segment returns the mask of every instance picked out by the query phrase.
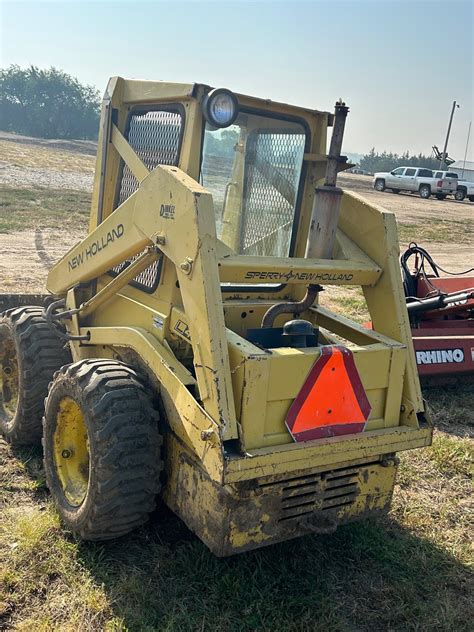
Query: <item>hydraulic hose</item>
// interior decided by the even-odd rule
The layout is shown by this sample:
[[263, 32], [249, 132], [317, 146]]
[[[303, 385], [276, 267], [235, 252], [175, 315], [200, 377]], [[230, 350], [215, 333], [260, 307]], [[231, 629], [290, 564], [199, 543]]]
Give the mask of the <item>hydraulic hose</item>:
[[288, 302], [278, 303], [269, 308], [262, 319], [261, 328], [271, 328], [276, 317], [282, 314], [291, 314], [296, 315], [305, 311], [312, 306], [319, 292], [324, 289], [318, 284], [312, 284], [308, 285], [305, 297], [300, 302]]

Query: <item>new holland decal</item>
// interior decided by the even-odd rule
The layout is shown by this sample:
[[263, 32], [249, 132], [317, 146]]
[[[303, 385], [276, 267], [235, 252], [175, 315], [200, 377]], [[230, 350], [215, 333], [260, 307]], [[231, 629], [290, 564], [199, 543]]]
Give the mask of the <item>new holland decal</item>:
[[354, 275], [351, 273], [323, 273], [295, 272], [291, 271], [285, 272], [246, 271], [245, 279], [256, 279], [272, 281], [283, 281], [287, 282], [294, 281], [334, 281], [338, 281], [347, 282], [352, 280]]
[[68, 266], [70, 271], [74, 270], [86, 261], [106, 248], [110, 244], [119, 239], [124, 235], [124, 227], [121, 223], [116, 226], [86, 247], [79, 253], [71, 258], [68, 262]]

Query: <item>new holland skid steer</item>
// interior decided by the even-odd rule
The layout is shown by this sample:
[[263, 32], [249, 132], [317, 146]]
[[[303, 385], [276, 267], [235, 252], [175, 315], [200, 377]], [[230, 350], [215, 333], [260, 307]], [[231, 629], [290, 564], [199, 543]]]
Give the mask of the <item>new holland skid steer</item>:
[[[395, 217], [336, 187], [336, 175], [348, 165], [340, 153], [348, 108], [339, 101], [333, 113], [291, 106], [198, 85], [111, 79], [103, 103], [89, 234], [49, 272], [47, 287], [52, 296], [45, 307], [19, 307], [5, 311], [0, 319], [1, 427], [5, 438], [19, 444], [43, 441], [47, 483], [66, 527], [88, 540], [118, 537], [145, 521], [159, 497], [220, 557], [310, 533], [327, 533], [344, 523], [386, 511], [393, 491], [398, 451], [430, 445], [431, 428], [423, 407], [398, 262], [398, 244]], [[369, 330], [324, 307], [328, 286], [362, 286], [374, 329]], [[327, 131], [332, 127], [330, 150], [326, 149]]]

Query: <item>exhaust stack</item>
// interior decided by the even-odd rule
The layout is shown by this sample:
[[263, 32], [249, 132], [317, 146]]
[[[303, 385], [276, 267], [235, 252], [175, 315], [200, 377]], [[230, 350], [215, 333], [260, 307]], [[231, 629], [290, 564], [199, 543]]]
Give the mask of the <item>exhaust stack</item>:
[[340, 209], [342, 190], [336, 186], [338, 168], [338, 164], [347, 162], [347, 158], [341, 154], [346, 117], [349, 109], [340, 99], [335, 105], [334, 125], [331, 140], [324, 185], [316, 188], [305, 255], [306, 258], [331, 259], [332, 255]]

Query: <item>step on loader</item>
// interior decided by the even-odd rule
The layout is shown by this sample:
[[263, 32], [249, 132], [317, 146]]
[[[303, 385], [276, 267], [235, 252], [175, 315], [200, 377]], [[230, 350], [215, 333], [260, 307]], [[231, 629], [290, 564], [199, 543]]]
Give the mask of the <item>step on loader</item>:
[[[394, 216], [337, 187], [337, 173], [349, 166], [341, 151], [348, 106], [339, 101], [333, 113], [292, 106], [199, 85], [112, 79], [103, 100], [89, 234], [49, 271], [47, 306], [9, 308], [0, 319], [2, 386], [0, 422], [4, 437], [17, 444], [43, 442], [47, 483], [65, 526], [87, 540], [99, 540], [121, 536], [145, 521], [160, 497], [217, 556], [226, 556], [306, 534], [334, 532], [338, 525], [388, 511], [394, 485], [399, 451], [430, 445], [432, 430], [423, 405], [398, 262], [398, 239]], [[371, 331], [325, 307], [325, 290], [332, 286], [362, 287], [374, 327]], [[329, 151], [325, 142], [332, 127]]]

